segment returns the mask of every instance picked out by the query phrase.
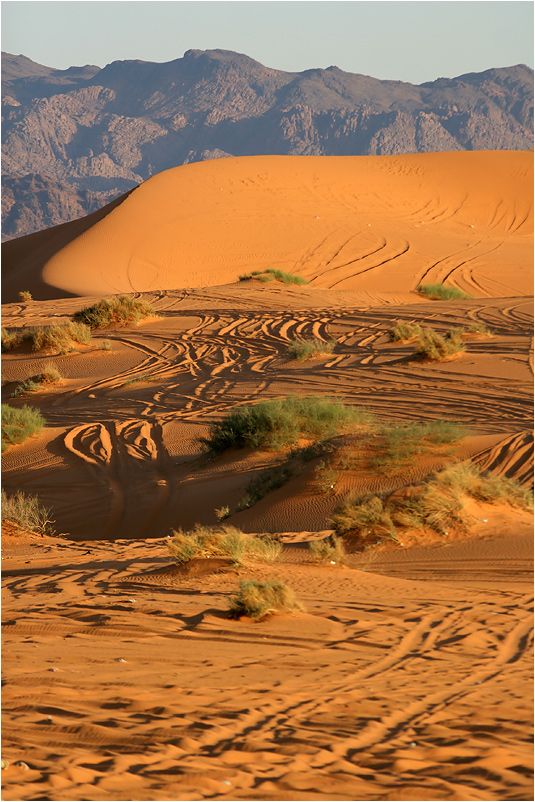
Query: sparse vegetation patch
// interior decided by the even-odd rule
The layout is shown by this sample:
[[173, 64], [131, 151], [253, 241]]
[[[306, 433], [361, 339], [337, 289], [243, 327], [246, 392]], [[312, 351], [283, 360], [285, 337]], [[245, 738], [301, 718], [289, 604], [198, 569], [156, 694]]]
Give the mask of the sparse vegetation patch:
[[471, 299], [474, 297], [454, 287], [443, 285], [445, 284], [420, 284], [416, 290], [430, 299], [435, 300], [460, 300]]
[[209, 437], [199, 439], [201, 443], [210, 453], [217, 454], [229, 448], [241, 448], [247, 446], [254, 448], [278, 449], [295, 444], [302, 436], [316, 441], [332, 436], [350, 425], [362, 422], [366, 414], [348, 407], [336, 399], [319, 397], [302, 397], [290, 396], [284, 399], [265, 401], [253, 406], [238, 407], [232, 410], [223, 421], [211, 424]]
[[263, 283], [268, 283], [272, 281], [277, 280], [287, 285], [296, 284], [300, 285], [309, 284], [308, 280], [301, 276], [293, 274], [290, 274], [280, 270], [269, 268], [262, 271], [253, 271], [248, 274], [239, 275], [239, 281], [244, 281], [254, 279]]
[[325, 341], [318, 338], [308, 340], [295, 340], [291, 342], [288, 348], [288, 355], [291, 360], [304, 361], [321, 356], [329, 355], [333, 352], [335, 344], [335, 340]]
[[25, 441], [28, 437], [41, 432], [45, 424], [45, 420], [38, 410], [27, 405], [18, 408], [12, 407], [7, 404], [1, 404], [1, 411], [2, 416], [1, 427], [1, 435], [2, 453], [11, 445], [19, 444]]
[[22, 302], [29, 302], [33, 300], [32, 295], [29, 291], [19, 291], [19, 300]]
[[53, 349], [62, 354], [75, 350], [72, 342], [87, 345], [91, 342], [91, 333], [89, 327], [83, 324], [69, 321], [68, 323], [13, 330], [2, 329], [2, 351], [11, 351], [26, 342], [31, 343], [32, 350], [36, 352], [45, 349]]
[[342, 563], [347, 555], [343, 542], [343, 538], [336, 535], [323, 540], [310, 541], [309, 546], [309, 556], [312, 561], [316, 563], [324, 563], [331, 562]]
[[469, 496], [475, 499], [489, 503], [502, 502], [518, 508], [533, 510], [533, 493], [512, 480], [497, 476], [489, 472], [481, 472], [473, 463], [465, 462], [456, 464], [434, 475], [425, 484], [407, 489], [406, 493], [395, 493], [390, 496], [368, 494], [349, 498], [336, 509], [332, 517], [332, 524], [339, 535], [351, 534], [360, 538], [362, 542], [378, 542], [386, 538], [396, 539], [400, 528], [411, 529], [427, 527], [445, 535], [454, 528], [466, 529], [470, 521], [464, 509], [463, 497]]
[[137, 324], [143, 319], [154, 316], [155, 312], [152, 306], [146, 301], [125, 295], [108, 299], [103, 299], [92, 306], [83, 308], [74, 314], [74, 320], [84, 323], [92, 329], [99, 329], [111, 326], [125, 326], [131, 324]]
[[389, 330], [389, 334], [392, 341], [409, 341], [417, 338], [421, 335], [422, 327], [416, 323], [411, 323], [399, 320], [397, 320], [394, 326]]
[[426, 358], [432, 361], [446, 361], [465, 351], [465, 346], [462, 338], [463, 330], [455, 329], [450, 330], [445, 336], [439, 334], [431, 328], [423, 328], [420, 333], [417, 342], [417, 352]]
[[297, 601], [294, 592], [281, 581], [268, 581], [264, 582], [253, 579], [240, 581], [238, 591], [230, 600], [230, 606], [231, 614], [235, 617], [247, 616], [255, 620], [260, 620], [271, 614], [278, 612], [290, 612], [294, 610], [304, 610], [303, 606]]
[[240, 501], [236, 508], [237, 513], [252, 506], [264, 497], [267, 493], [284, 485], [292, 477], [292, 470], [288, 465], [280, 464], [275, 467], [261, 472], [256, 476], [251, 479], [246, 487], [246, 491], [244, 496]]
[[43, 367], [43, 372], [27, 379], [20, 385], [16, 388], [11, 397], [16, 397], [41, 390], [44, 385], [51, 385], [60, 382], [62, 378], [56, 366], [52, 363], [46, 363]]
[[41, 505], [37, 496], [27, 495], [21, 491], [17, 491], [8, 497], [5, 491], [2, 488], [1, 496], [2, 520], [10, 521], [15, 523], [24, 529], [42, 534], [54, 535], [55, 531], [53, 527], [54, 522], [51, 518], [51, 510]]
[[257, 561], [271, 563], [277, 560], [282, 550], [281, 543], [268, 536], [248, 535], [231, 526], [207, 527], [196, 525], [191, 531], [174, 530], [168, 544], [169, 550], [179, 563], [185, 563], [194, 558], [209, 557], [225, 557], [233, 560], [234, 564]]

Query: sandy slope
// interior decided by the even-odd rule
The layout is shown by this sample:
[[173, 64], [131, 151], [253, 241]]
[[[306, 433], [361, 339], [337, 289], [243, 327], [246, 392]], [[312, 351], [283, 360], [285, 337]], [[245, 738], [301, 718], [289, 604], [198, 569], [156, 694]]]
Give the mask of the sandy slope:
[[[509, 515], [510, 526], [471, 542], [382, 554], [367, 567], [356, 559], [347, 567], [290, 563], [195, 578], [165, 573], [166, 549], [164, 541], [77, 545], [9, 538], [4, 545], [4, 690], [3, 758], [26, 761], [29, 772], [12, 765], [2, 773], [5, 799], [121, 799], [432, 800], [531, 799], [532, 617], [530, 612], [532, 559], [530, 522]], [[228, 619], [227, 599], [243, 576], [271, 577], [274, 573], [292, 586], [308, 611], [256, 623]]]
[[[481, 297], [500, 297], [531, 293], [533, 161], [532, 152], [457, 152], [376, 157], [305, 157], [283, 156], [230, 158], [181, 166], [152, 177], [102, 219], [80, 234], [74, 223], [49, 231], [55, 250], [64, 236], [65, 246], [51, 257], [46, 238], [33, 243], [21, 277], [20, 252], [25, 239], [4, 245], [4, 300], [15, 300], [18, 289], [32, 289], [32, 263], [36, 297], [53, 297], [62, 294], [86, 295], [216, 285], [236, 280], [241, 273], [272, 266], [307, 277], [313, 287], [397, 291], [411, 291], [421, 282], [447, 281]], [[43, 280], [57, 291], [44, 289]]]
[[[55, 299], [3, 305], [3, 325], [13, 328], [67, 320], [74, 311], [112, 289], [142, 289], [158, 315], [139, 326], [96, 332], [93, 345], [62, 356], [17, 350], [3, 356], [2, 401], [39, 406], [48, 423], [42, 433], [3, 455], [3, 486], [39, 495], [69, 539], [57, 542], [9, 532], [3, 541], [4, 699], [3, 758], [28, 762], [30, 772], [12, 765], [3, 773], [4, 799], [530, 799], [531, 623], [532, 520], [507, 508], [473, 508], [474, 530], [447, 541], [416, 533], [404, 535], [403, 546], [352, 557], [347, 567], [307, 565], [305, 540], [325, 535], [333, 508], [352, 491], [387, 491], [415, 482], [453, 459], [470, 457], [483, 467], [530, 484], [533, 464], [532, 401], [531, 194], [526, 193], [532, 156], [520, 153], [456, 153], [370, 159], [231, 159], [180, 168], [150, 180], [78, 237], [58, 251], [49, 242], [44, 273]], [[472, 430], [451, 454], [442, 449], [395, 472], [379, 473], [355, 464], [339, 472], [329, 489], [318, 486], [319, 457], [296, 467], [288, 482], [242, 512], [235, 512], [251, 478], [280, 462], [281, 454], [244, 449], [208, 461], [196, 439], [233, 406], [293, 393], [337, 396], [386, 420], [460, 420]], [[252, 569], [255, 575], [283, 577], [307, 606], [307, 613], [254, 624], [229, 620], [224, 611], [237, 574], [187, 575], [165, 568], [169, 561], [163, 539], [171, 527], [216, 523], [215, 509], [229, 505], [232, 523], [247, 532], [286, 532], [283, 563]], [[414, 345], [389, 342], [388, 330], [396, 319], [419, 322], [440, 331], [481, 321], [494, 331], [493, 338], [469, 337], [466, 353], [451, 362], [431, 364], [415, 359]], [[240, 271], [264, 266], [282, 266], [313, 279], [308, 287], [233, 281]], [[60, 385], [26, 398], [10, 399], [15, 387], [52, 358], [64, 378]], [[424, 276], [473, 290], [474, 300], [434, 303], [412, 291]], [[289, 341], [312, 336], [336, 341], [332, 355], [302, 363], [287, 359]], [[42, 287], [43, 233], [34, 250], [18, 243], [26, 288]], [[5, 264], [9, 292], [15, 293], [17, 262]], [[103, 339], [111, 340], [112, 351], [97, 349]]]

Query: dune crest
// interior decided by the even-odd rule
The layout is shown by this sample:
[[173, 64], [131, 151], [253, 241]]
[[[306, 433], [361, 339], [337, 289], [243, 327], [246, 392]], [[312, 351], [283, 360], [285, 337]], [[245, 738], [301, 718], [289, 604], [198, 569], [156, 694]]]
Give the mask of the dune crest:
[[[432, 283], [445, 281], [479, 297], [500, 297], [531, 293], [532, 231], [532, 152], [456, 152], [386, 156], [336, 157], [261, 156], [222, 159], [185, 165], [158, 174], [137, 188], [118, 206], [43, 262], [36, 248], [33, 279], [56, 289], [56, 294], [91, 295], [217, 285], [236, 282], [241, 274], [273, 267], [305, 277], [313, 289], [333, 289], [402, 292], [414, 290], [421, 281]], [[6, 300], [15, 300], [14, 262], [11, 255], [17, 245], [8, 242], [4, 247]], [[29, 290], [33, 286], [29, 268], [23, 277]]]

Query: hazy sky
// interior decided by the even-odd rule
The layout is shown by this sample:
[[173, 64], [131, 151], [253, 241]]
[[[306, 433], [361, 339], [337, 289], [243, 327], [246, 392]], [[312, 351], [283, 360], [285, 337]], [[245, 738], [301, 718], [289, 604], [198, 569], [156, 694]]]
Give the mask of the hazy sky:
[[182, 57], [186, 50], [221, 48], [245, 53], [269, 67], [291, 71], [335, 65], [346, 71], [416, 83], [525, 62], [533, 68], [533, 45], [534, 5], [532, 1], [451, 0], [444, 2], [402, 0], [365, 2], [281, 1], [237, 2], [193, 0], [184, 2], [94, 0], [90, 2], [2, 0], [2, 50], [16, 54], [21, 53], [42, 64], [62, 69], [73, 65], [94, 64], [101, 66], [116, 60], [131, 59], [163, 62]]

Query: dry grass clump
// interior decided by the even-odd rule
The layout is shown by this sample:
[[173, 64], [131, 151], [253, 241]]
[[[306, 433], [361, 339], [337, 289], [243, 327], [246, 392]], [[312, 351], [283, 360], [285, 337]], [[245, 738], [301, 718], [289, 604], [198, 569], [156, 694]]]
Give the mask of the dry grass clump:
[[395, 493], [388, 497], [370, 494], [348, 499], [336, 509], [332, 517], [332, 524], [339, 535], [353, 534], [363, 541], [381, 541], [385, 536], [396, 539], [399, 528], [411, 529], [427, 527], [441, 534], [447, 534], [452, 529], [466, 529], [470, 521], [465, 511], [464, 498], [469, 497], [489, 503], [502, 502], [521, 509], [533, 511], [533, 494], [527, 489], [512, 480], [479, 470], [473, 463], [465, 462], [456, 464], [436, 474], [426, 483], [417, 487], [408, 489], [406, 494]]
[[323, 540], [310, 541], [309, 546], [309, 556], [312, 561], [316, 563], [320, 563], [333, 562], [340, 563], [344, 562], [346, 556], [346, 552], [342, 538], [337, 536], [333, 536]]
[[416, 455], [433, 452], [436, 447], [454, 444], [469, 434], [469, 430], [462, 424], [455, 422], [439, 420], [425, 423], [389, 423], [382, 427], [373, 446], [374, 453], [371, 460], [371, 466], [383, 473], [399, 469], [411, 463]]
[[43, 385], [48, 385], [55, 384], [61, 381], [62, 377], [56, 366], [52, 362], [47, 362], [43, 367], [43, 372], [29, 378], [16, 388], [10, 397], [16, 397], [41, 390]]
[[130, 324], [137, 324], [143, 319], [154, 316], [155, 312], [153, 308], [148, 302], [125, 295], [108, 299], [103, 299], [92, 306], [83, 308], [74, 314], [74, 320], [84, 323], [92, 329], [104, 328], [112, 325], [123, 326]]
[[290, 396], [284, 399], [265, 401], [252, 406], [237, 407], [230, 412], [224, 420], [211, 425], [208, 437], [199, 438], [200, 442], [209, 453], [218, 454], [227, 449], [244, 447], [278, 449], [297, 443], [302, 436], [318, 441], [332, 436], [352, 424], [356, 424], [364, 420], [366, 414], [346, 406], [337, 399], [320, 397], [304, 397]]
[[484, 337], [493, 337], [494, 335], [492, 331], [484, 324], [479, 322], [474, 322], [468, 327], [467, 333], [476, 335]]
[[237, 618], [245, 615], [255, 620], [260, 620], [269, 615], [279, 612], [289, 612], [295, 610], [304, 610], [303, 606], [297, 601], [294, 592], [281, 581], [262, 581], [251, 579], [240, 581], [236, 595], [230, 598], [230, 610], [232, 615]]
[[1, 449], [3, 453], [10, 445], [22, 443], [29, 437], [35, 434], [39, 434], [42, 430], [45, 424], [45, 420], [38, 410], [27, 405], [17, 408], [12, 407], [7, 404], [1, 404], [1, 411], [2, 416], [1, 425]]
[[1, 495], [1, 511], [2, 520], [11, 521], [18, 525], [25, 530], [51, 535], [56, 534], [52, 524], [55, 522], [50, 518], [51, 510], [41, 505], [37, 496], [27, 495], [20, 491], [17, 491], [9, 497], [2, 488]]
[[392, 341], [408, 341], [419, 338], [423, 329], [418, 323], [409, 323], [401, 320], [397, 320], [394, 326], [388, 332]]
[[463, 330], [459, 329], [452, 329], [444, 336], [439, 334], [431, 328], [424, 328], [421, 331], [417, 341], [417, 352], [426, 358], [432, 361], [445, 361], [465, 351], [465, 346], [462, 338]]
[[191, 531], [173, 530], [172, 537], [168, 542], [168, 547], [171, 553], [179, 563], [185, 563], [195, 558], [222, 557], [232, 559], [235, 565], [257, 561], [271, 563], [277, 560], [282, 550], [282, 545], [268, 536], [247, 535], [231, 525], [213, 528], [196, 525]]
[[430, 299], [435, 300], [457, 300], [472, 299], [472, 296], [454, 287], [443, 285], [445, 284], [420, 284], [416, 290]]
[[268, 269], [261, 271], [253, 271], [248, 274], [239, 275], [239, 281], [245, 281], [250, 279], [254, 279], [264, 283], [268, 283], [272, 281], [277, 280], [287, 285], [296, 284], [300, 285], [309, 284], [308, 280], [301, 276], [287, 273], [277, 269], [268, 268]]
[[333, 352], [335, 344], [335, 340], [325, 341], [318, 338], [308, 340], [293, 340], [288, 347], [288, 356], [291, 360], [304, 361], [317, 357], [329, 355]]
[[61, 354], [74, 350], [73, 342], [88, 345], [91, 341], [91, 333], [89, 327], [83, 324], [69, 321], [68, 323], [36, 327], [11, 331], [2, 328], [2, 351], [10, 351], [26, 342], [30, 342], [34, 352], [44, 349], [55, 349]]
[[22, 302], [29, 302], [33, 300], [32, 295], [29, 291], [19, 291], [18, 296], [19, 294], [19, 300]]

